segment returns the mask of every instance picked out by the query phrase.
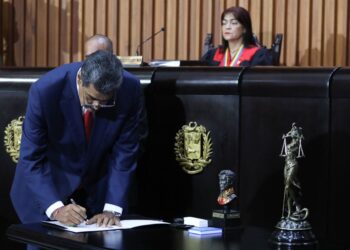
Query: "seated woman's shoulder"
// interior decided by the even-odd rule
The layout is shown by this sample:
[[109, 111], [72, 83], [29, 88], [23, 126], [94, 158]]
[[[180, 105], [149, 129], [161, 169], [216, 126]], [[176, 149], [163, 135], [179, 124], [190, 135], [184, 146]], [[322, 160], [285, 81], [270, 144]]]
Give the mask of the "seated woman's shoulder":
[[215, 58], [214, 58], [216, 54], [222, 50], [221, 46], [213, 48], [212, 48], [207, 51], [201, 58], [200, 60], [203, 62], [204, 62], [209, 66], [217, 66], [218, 64], [218, 63]]
[[258, 66], [256, 65], [265, 66], [272, 66], [273, 64], [273, 52], [265, 47], [259, 47], [255, 54], [254, 55], [251, 61], [251, 66]]

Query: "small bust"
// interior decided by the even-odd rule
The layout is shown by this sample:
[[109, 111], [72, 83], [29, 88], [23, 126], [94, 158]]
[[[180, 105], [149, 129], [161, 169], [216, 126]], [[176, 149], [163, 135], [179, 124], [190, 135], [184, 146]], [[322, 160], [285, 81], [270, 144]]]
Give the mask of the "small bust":
[[229, 170], [221, 170], [219, 174], [219, 179], [220, 193], [217, 199], [218, 204], [221, 205], [226, 205], [231, 202], [231, 201], [237, 197], [233, 186], [234, 182], [235, 174], [233, 171]]

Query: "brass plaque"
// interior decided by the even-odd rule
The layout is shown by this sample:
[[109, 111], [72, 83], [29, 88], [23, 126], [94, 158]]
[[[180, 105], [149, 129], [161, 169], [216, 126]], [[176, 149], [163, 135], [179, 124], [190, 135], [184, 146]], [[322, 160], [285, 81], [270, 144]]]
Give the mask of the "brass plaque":
[[122, 62], [123, 66], [139, 66], [141, 65], [143, 60], [142, 57], [143, 56], [117, 56], [120, 61]]
[[204, 126], [199, 125], [195, 122], [191, 122], [187, 125], [184, 125], [177, 133], [175, 139], [175, 147], [174, 147], [176, 158], [182, 168], [186, 173], [191, 174], [196, 174], [202, 171], [204, 167], [210, 163], [211, 161], [210, 157], [212, 153], [212, 143], [209, 134]]
[[5, 134], [4, 139], [4, 143], [6, 152], [9, 154], [14, 163], [18, 163], [20, 145], [21, 141], [22, 131], [22, 126], [24, 118], [24, 116], [17, 117], [19, 118], [13, 120], [9, 123], [5, 129], [4, 134]]

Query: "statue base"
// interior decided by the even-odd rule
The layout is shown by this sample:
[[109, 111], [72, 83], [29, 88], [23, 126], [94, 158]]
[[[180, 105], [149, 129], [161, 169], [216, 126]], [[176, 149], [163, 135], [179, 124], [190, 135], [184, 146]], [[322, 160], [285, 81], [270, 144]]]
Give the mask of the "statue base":
[[232, 228], [240, 226], [240, 212], [236, 210], [230, 209], [229, 210], [225, 209], [216, 209], [218, 210], [213, 210], [212, 215], [212, 226], [221, 228], [226, 229]]
[[296, 221], [290, 219], [282, 218], [275, 227], [275, 231], [272, 234], [269, 240], [270, 244], [274, 245], [276, 249], [292, 249], [289, 247], [294, 247], [303, 246], [303, 249], [318, 249], [318, 242], [315, 236], [312, 231], [310, 223], [306, 220]]

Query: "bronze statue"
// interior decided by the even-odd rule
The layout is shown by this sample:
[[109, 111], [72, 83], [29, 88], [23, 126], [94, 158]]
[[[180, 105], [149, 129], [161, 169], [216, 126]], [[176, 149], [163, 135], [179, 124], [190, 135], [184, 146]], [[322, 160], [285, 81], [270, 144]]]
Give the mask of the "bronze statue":
[[233, 171], [229, 170], [221, 170], [218, 175], [219, 181], [220, 192], [217, 198], [217, 201], [220, 206], [220, 209], [214, 209], [212, 215], [212, 222], [213, 226], [224, 228], [226, 229], [235, 227], [240, 225], [240, 213], [238, 209], [238, 204], [233, 205], [232, 201], [236, 199], [237, 197], [234, 186], [236, 175]]
[[[301, 208], [299, 201], [301, 194], [301, 188], [300, 183], [297, 177], [298, 165], [297, 158], [304, 157], [304, 154], [301, 143], [304, 138], [302, 134], [301, 128], [298, 128], [293, 122], [292, 128], [287, 134], [282, 137], [283, 141], [284, 141], [281, 154], [280, 155], [285, 158], [284, 173], [284, 193], [282, 213], [282, 218], [287, 218], [293, 220], [301, 220], [305, 219], [308, 215], [308, 208]], [[287, 214], [285, 216], [285, 210], [287, 210]], [[287, 140], [290, 142], [287, 145]]]
[[297, 159], [305, 156], [302, 147], [302, 140], [304, 139], [301, 128], [296, 126], [294, 122], [290, 131], [282, 137], [283, 141], [283, 147], [280, 156], [285, 157], [284, 172], [284, 191], [282, 211], [282, 217], [276, 225], [274, 230], [270, 238], [270, 244], [277, 246], [279, 250], [281, 246], [289, 246], [285, 249], [291, 249], [288, 247], [299, 246], [316, 246], [318, 242], [314, 234], [313, 234], [311, 225], [307, 220], [309, 213], [308, 209], [302, 207], [299, 201], [301, 197], [301, 186], [297, 177], [297, 173], [299, 166]]
[[235, 174], [233, 171], [229, 170], [221, 170], [219, 174], [219, 179], [220, 193], [217, 199], [217, 202], [221, 205], [226, 205], [236, 198], [237, 196], [235, 193], [235, 191], [233, 186], [234, 182]]

